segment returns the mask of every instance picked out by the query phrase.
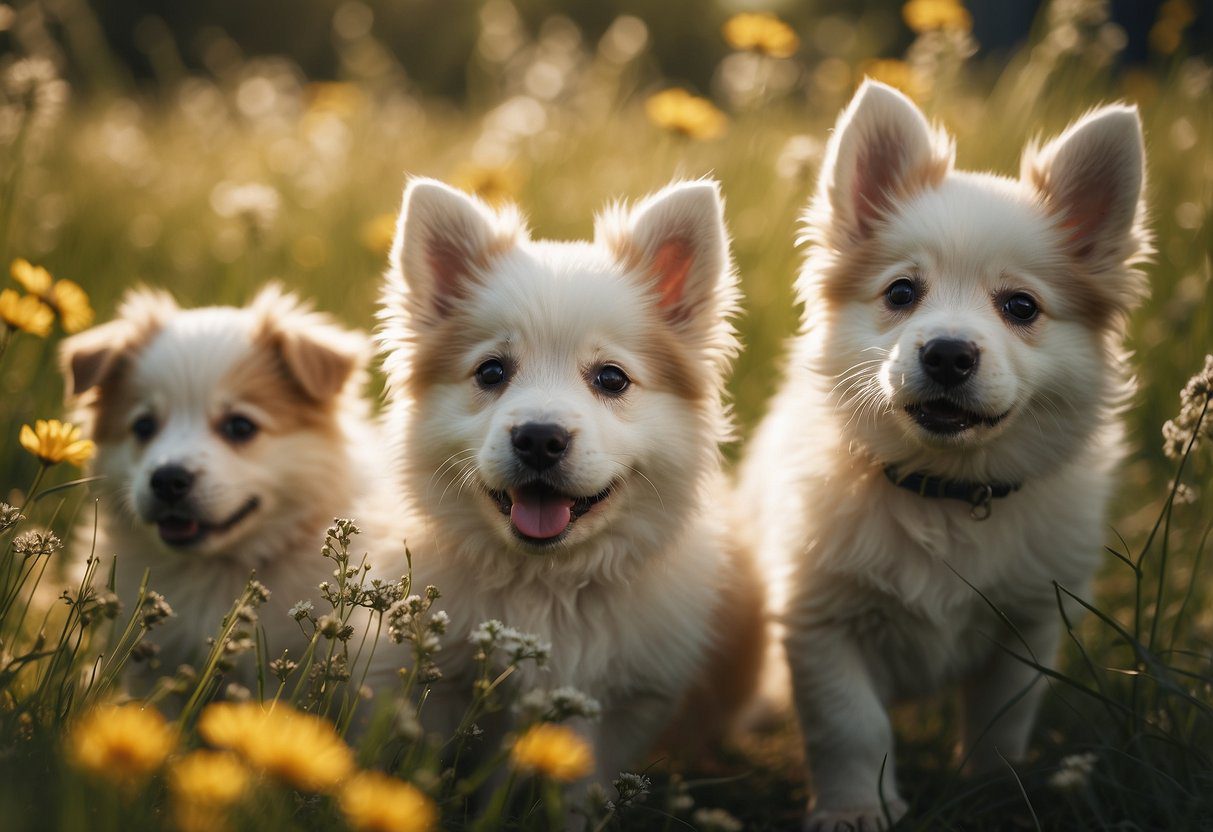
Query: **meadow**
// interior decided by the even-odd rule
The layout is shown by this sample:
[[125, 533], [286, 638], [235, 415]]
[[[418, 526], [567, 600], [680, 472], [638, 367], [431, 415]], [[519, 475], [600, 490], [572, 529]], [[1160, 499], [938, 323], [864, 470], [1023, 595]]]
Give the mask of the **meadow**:
[[[0, 59], [0, 264], [26, 261], [84, 289], [97, 322], [105, 321], [126, 289], [141, 284], [167, 288], [184, 304], [243, 303], [266, 281], [278, 279], [351, 325], [370, 329], [405, 177], [431, 175], [496, 201], [519, 201], [537, 237], [589, 237], [594, 212], [614, 200], [639, 197], [676, 178], [712, 176], [721, 181], [745, 305], [737, 324], [744, 347], [729, 388], [740, 436], [727, 452], [735, 460], [778, 381], [783, 349], [800, 317], [790, 288], [802, 258], [794, 242], [832, 121], [865, 72], [904, 89], [957, 138], [960, 166], [1016, 175], [1021, 148], [1033, 137], [1053, 135], [1096, 103], [1123, 98], [1139, 106], [1147, 138], [1150, 217], [1157, 251], [1147, 269], [1152, 293], [1128, 327], [1138, 391], [1125, 413], [1132, 445], [1105, 541], [1107, 558], [1086, 618], [1072, 623], [1028, 760], [985, 782], [962, 778], [952, 753], [955, 705], [945, 699], [899, 711], [900, 775], [914, 801], [905, 829], [1213, 829], [1213, 590], [1207, 546], [1213, 525], [1212, 391], [1213, 315], [1213, 67], [1184, 38], [1192, 6], [1172, 0], [1153, 27], [1147, 64], [1121, 67], [1122, 36], [1101, 2], [1058, 0], [1046, 5], [1027, 46], [999, 64], [975, 59], [966, 14], [957, 3], [914, 0], [901, 21], [915, 38], [904, 56], [877, 58], [846, 15], [835, 14], [798, 33], [758, 19], [720, 33], [733, 46], [711, 91], [688, 91], [654, 71], [642, 18], [622, 16], [596, 41], [559, 15], [530, 31], [504, 1], [487, 4], [468, 70], [474, 94], [462, 105], [421, 95], [369, 25], [339, 24], [340, 80], [313, 80], [284, 58], [244, 57], [234, 43], [220, 44], [202, 75], [166, 61], [153, 85], [101, 80], [108, 59], [81, 15], [38, 30], [27, 20], [17, 49]], [[255, 586], [216, 627], [218, 654], [169, 685], [190, 703], [173, 723], [121, 705], [120, 670], [155, 640], [153, 604], [121, 612], [65, 581], [65, 550], [29, 533], [49, 530], [65, 541], [94, 511], [86, 472], [22, 448], [21, 426], [65, 415], [55, 350], [64, 330], [86, 324], [79, 297], [53, 283], [43, 293], [57, 317], [47, 333], [0, 300], [0, 815], [5, 830], [358, 828], [363, 829], [543, 829], [559, 825], [559, 787], [578, 762], [560, 735], [531, 734], [532, 755], [504, 748], [488, 764], [512, 768], [511, 789], [485, 807], [469, 809], [465, 797], [481, 773], [444, 769], [442, 742], [418, 736], [408, 710], [426, 688], [423, 675], [409, 674], [356, 750], [304, 711], [343, 717], [353, 683], [296, 669], [281, 682], [283, 724], [250, 724], [249, 735], [285, 749], [277, 756], [232, 739], [232, 723], [248, 716], [207, 703], [224, 693], [222, 649], [246, 622], [236, 612], [257, 607]], [[794, 829], [806, 795], [794, 726], [790, 721], [677, 771], [662, 758], [587, 809], [593, 829]], [[489, 639], [481, 708], [507, 707], [493, 689], [492, 653], [517, 663], [536, 659]], [[327, 552], [358, 564], [357, 539], [337, 525]], [[60, 71], [63, 53], [98, 70], [87, 84], [69, 84]], [[4, 285], [13, 298], [31, 292], [31, 269], [18, 265]], [[425, 659], [421, 631], [401, 636]], [[340, 761], [325, 773], [308, 764], [322, 758]], [[429, 604], [410, 620], [424, 630]], [[421, 590], [401, 584], [394, 601]]]

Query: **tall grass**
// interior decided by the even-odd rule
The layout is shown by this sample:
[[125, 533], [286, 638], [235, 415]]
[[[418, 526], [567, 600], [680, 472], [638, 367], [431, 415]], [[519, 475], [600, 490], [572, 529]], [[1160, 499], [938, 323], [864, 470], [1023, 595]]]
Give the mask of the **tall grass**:
[[[1159, 253], [1148, 270], [1153, 294], [1130, 326], [1139, 391], [1126, 415], [1136, 451], [1124, 470], [1107, 545], [1107, 563], [1082, 620], [1066, 620], [1068, 639], [1058, 671], [1025, 652], [1019, 659], [1040, 666], [1049, 691], [1030, 760], [984, 782], [965, 780], [948, 751], [957, 714], [946, 700], [900, 712], [902, 776], [916, 801], [905, 828], [1209, 828], [1213, 823], [1213, 613], [1207, 564], [1213, 518], [1208, 441], [1162, 452], [1161, 425], [1178, 412], [1176, 393], [1213, 348], [1210, 253], [1213, 249], [1213, 69], [1179, 42], [1132, 70], [1114, 68], [1119, 39], [1100, 2], [1050, 3], [1025, 48], [997, 67], [973, 58], [965, 29], [921, 32], [903, 60], [876, 63], [861, 23], [836, 15], [821, 22], [846, 51], [825, 52], [811, 30], [793, 58], [738, 53], [722, 65], [715, 96], [730, 112], [724, 136], [703, 141], [653, 125], [642, 107], [647, 94], [672, 82], [655, 76], [644, 50], [644, 25], [634, 17], [616, 23], [598, 44], [570, 36], [567, 20], [511, 35], [511, 47], [468, 56], [478, 106], [471, 110], [417, 97], [371, 31], [341, 45], [347, 76], [317, 84], [280, 59], [225, 60], [208, 75], [176, 77], [145, 90], [105, 83], [74, 92], [58, 76], [54, 55], [66, 48], [78, 66], [110, 66], [80, 17], [65, 21], [68, 37], [28, 37], [27, 55], [6, 57], [0, 125], [0, 263], [22, 256], [85, 286], [103, 321], [127, 287], [142, 283], [168, 287], [184, 304], [243, 303], [266, 279], [279, 278], [354, 325], [370, 327], [394, 212], [406, 174], [430, 174], [525, 206], [537, 235], [587, 237], [593, 212], [613, 199], [639, 196], [678, 176], [720, 178], [746, 305], [739, 326], [745, 349], [729, 388], [743, 437], [767, 406], [787, 338], [799, 319], [790, 287], [800, 258], [793, 244], [828, 130], [864, 67], [904, 86], [959, 139], [960, 165], [1014, 174], [1025, 141], [1052, 133], [1099, 101], [1125, 97], [1140, 106], [1148, 142], [1151, 217]], [[136, 608], [120, 611], [112, 595], [114, 561], [91, 558], [82, 577], [55, 542], [20, 537], [38, 529], [86, 543], [98, 508], [82, 475], [65, 464], [46, 467], [16, 444], [19, 425], [60, 413], [63, 389], [53, 356], [57, 339], [6, 331], [0, 366], [0, 485], [23, 519], [0, 527], [0, 815], [12, 829], [190, 828], [173, 775], [157, 764], [129, 790], [83, 767], [71, 751], [82, 714], [122, 696], [126, 665], [149, 657], [161, 602], [150, 584]], [[426, 637], [437, 600], [403, 578], [393, 587], [342, 586], [328, 599], [340, 633], [354, 621], [363, 631], [339, 640], [315, 611], [301, 615], [313, 645], [293, 668], [257, 636], [254, 584], [215, 625], [214, 649], [202, 667], [168, 676], [147, 695], [154, 707], [177, 696], [185, 705], [172, 716], [176, 758], [201, 745], [196, 720], [228, 689], [224, 671], [233, 651], [251, 652], [264, 671], [251, 698], [328, 716], [342, 735], [354, 724], [363, 654], [389, 629], [419, 651], [398, 688], [367, 715], [356, 762], [411, 782], [449, 828], [551, 828], [564, 822], [558, 778], [536, 777], [504, 748], [462, 752], [477, 741], [476, 723], [507, 707], [554, 721], [593, 704], [580, 701], [509, 703], [503, 694], [508, 668], [543, 657], [502, 624], [482, 633], [473, 707], [455, 737], [425, 737], [415, 717], [428, 695]], [[805, 796], [794, 730], [789, 724], [671, 777], [664, 761], [583, 807], [593, 828], [730, 828], [732, 814], [756, 829], [794, 826]], [[227, 813], [235, 828], [330, 828], [361, 822], [339, 792], [309, 792], [270, 772]], [[340, 574], [365, 575], [350, 558], [351, 529], [338, 525], [325, 545]], [[1075, 587], [1056, 586], [1059, 615]], [[1193, 432], [1207, 430], [1210, 416], [1202, 409]]]

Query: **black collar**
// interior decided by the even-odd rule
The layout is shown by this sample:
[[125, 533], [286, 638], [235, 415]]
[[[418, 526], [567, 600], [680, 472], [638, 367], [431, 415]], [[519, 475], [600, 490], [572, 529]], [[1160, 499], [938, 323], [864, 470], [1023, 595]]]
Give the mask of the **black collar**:
[[924, 497], [953, 499], [964, 501], [971, 506], [970, 516], [975, 520], [985, 520], [991, 515], [991, 503], [993, 499], [1005, 498], [1019, 489], [1021, 484], [995, 483], [981, 483], [949, 479], [919, 472], [901, 474], [892, 466], [885, 466], [884, 471], [887, 478], [895, 485]]

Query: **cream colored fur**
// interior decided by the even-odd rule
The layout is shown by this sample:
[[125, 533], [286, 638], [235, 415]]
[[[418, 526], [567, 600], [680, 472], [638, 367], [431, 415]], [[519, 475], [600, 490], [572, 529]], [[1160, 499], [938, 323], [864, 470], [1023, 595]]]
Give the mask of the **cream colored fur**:
[[[806, 830], [875, 829], [894, 819], [906, 810], [897, 786], [891, 704], [960, 686], [965, 710], [964, 744], [970, 769], [988, 772], [1024, 755], [1045, 683], [1023, 659], [1049, 664], [1057, 650], [1061, 621], [1054, 584], [1087, 597], [1108, 528], [1106, 506], [1123, 446], [1116, 411], [1128, 388], [1119, 350], [1124, 317], [1144, 288], [1132, 265], [1148, 248], [1142, 224], [1143, 148], [1136, 111], [1116, 106], [1094, 111], [1042, 149], [1026, 151], [1021, 179], [953, 170], [953, 147], [902, 94], [866, 81], [839, 120], [830, 142], [818, 194], [805, 220], [809, 253], [798, 287], [805, 306], [804, 332], [793, 343], [785, 383], [749, 452], [742, 476], [742, 509], [768, 576], [773, 617], [786, 650], [812, 778]], [[957, 394], [971, 411], [1004, 419], [947, 436], [928, 433], [904, 408], [937, 393], [920, 366], [919, 349], [939, 336], [967, 339], [981, 350], [976, 371]], [[1022, 484], [1019, 492], [993, 502], [989, 520], [974, 520], [965, 501], [922, 497], [890, 484], [882, 470], [885, 465], [966, 481]], [[1039, 303], [1040, 317], [1026, 327], [1009, 321], [1000, 304], [1017, 290], [1029, 293]], [[917, 280], [921, 295], [910, 310], [892, 310], [884, 296], [890, 284], [904, 276]], [[1071, 616], [1077, 606], [1060, 593]]]
[[[737, 297], [716, 184], [695, 181], [672, 186], [632, 208], [616, 207], [598, 219], [594, 243], [533, 241], [515, 209], [497, 210], [431, 180], [414, 180], [407, 189], [384, 300], [382, 341], [392, 390], [387, 429], [397, 444], [398, 489], [409, 516], [410, 544], [419, 570], [442, 590], [451, 621], [449, 644], [438, 657], [446, 677], [426, 711], [432, 721], [448, 726], [464, 709], [473, 667], [466, 634], [484, 620], [495, 619], [552, 643], [549, 671], [527, 667], [511, 681], [517, 691], [572, 685], [602, 703], [602, 722], [577, 726], [593, 744], [597, 766], [593, 779], [606, 784], [624, 767], [641, 762], [700, 673], [720, 621], [717, 607], [727, 581], [717, 498], [721, 489], [718, 444], [730, 431], [721, 396], [725, 371], [737, 347], [727, 321]], [[566, 456], [550, 476], [564, 492], [581, 497], [612, 486], [610, 496], [575, 521], [558, 541], [541, 547], [521, 540], [489, 494], [532, 477], [519, 469], [510, 447], [510, 429], [534, 421], [560, 423], [574, 434]], [[622, 367], [633, 383], [622, 396], [611, 397], [594, 388], [594, 371], [608, 362]], [[512, 375], [499, 389], [478, 389], [474, 372], [491, 355], [506, 361]], [[486, 748], [495, 748], [509, 720], [491, 728]], [[677, 360], [693, 378], [667, 378]], [[673, 388], [699, 386], [695, 400]]]
[[[312, 600], [323, 614], [318, 584], [332, 578], [333, 563], [319, 555], [326, 528], [336, 516], [354, 518], [365, 532], [355, 543], [373, 553], [374, 575], [394, 580], [407, 569], [388, 505], [376, 434], [361, 397], [368, 346], [364, 336], [340, 328], [272, 285], [246, 308], [216, 307], [180, 310], [167, 294], [142, 290], [128, 294], [114, 321], [66, 341], [61, 352], [71, 400], [99, 443], [93, 472], [105, 478], [99, 486], [100, 531], [94, 545], [91, 517], [78, 532], [74, 551], [79, 562], [93, 550], [102, 560], [102, 580], [117, 555], [117, 589], [127, 616], [133, 612], [145, 570], [150, 588], [164, 595], [176, 613], [147, 637], [159, 646], [158, 669], [135, 665], [133, 682], [141, 689], [185, 663], [197, 668], [210, 650], [209, 642], [253, 572], [272, 594], [259, 613], [270, 660], [286, 649], [298, 661], [309, 639], [286, 611], [298, 600]], [[154, 469], [169, 462], [183, 465], [196, 475], [190, 511], [213, 521], [234, 515], [250, 498], [259, 501], [256, 509], [229, 530], [219, 531], [185, 547], [164, 543], [155, 526], [157, 504], [148, 484]], [[235, 382], [256, 356], [264, 359], [279, 383], [296, 386], [315, 401], [303, 406], [278, 402], [281, 413], [244, 400]], [[226, 440], [216, 427], [231, 412], [246, 415], [258, 425], [257, 435], [242, 444]], [[384, 693], [404, 657], [383, 646], [369, 682]], [[258, 674], [246, 655], [227, 678], [252, 688]], [[155, 420], [155, 433], [144, 441], [133, 435], [130, 426], [143, 415]], [[294, 424], [299, 406], [326, 412], [308, 424]]]

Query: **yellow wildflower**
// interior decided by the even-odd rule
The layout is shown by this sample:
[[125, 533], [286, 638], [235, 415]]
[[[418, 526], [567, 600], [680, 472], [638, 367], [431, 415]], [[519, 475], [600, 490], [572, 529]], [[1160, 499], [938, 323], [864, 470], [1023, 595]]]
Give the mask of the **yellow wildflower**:
[[360, 832], [427, 832], [437, 827], [438, 813], [432, 800], [411, 784], [378, 772], [360, 773], [343, 787], [339, 799], [340, 807], [351, 827]]
[[902, 7], [902, 15], [908, 27], [915, 32], [921, 33], [943, 29], [957, 30], [967, 32], [972, 29], [972, 18], [969, 12], [959, 0], [910, 0]]
[[507, 202], [517, 195], [522, 183], [522, 177], [517, 169], [509, 166], [492, 166], [466, 165], [458, 170], [452, 178], [452, 183], [459, 188], [473, 194], [490, 203], [497, 204]]
[[68, 735], [69, 759], [80, 769], [121, 786], [128, 787], [139, 784], [159, 768], [175, 746], [176, 735], [156, 709], [130, 704], [102, 706], [92, 709], [75, 726]]
[[1184, 31], [1196, 19], [1196, 12], [1189, 0], [1167, 0], [1160, 7], [1157, 19], [1149, 31], [1148, 40], [1151, 50], [1164, 55], [1170, 55], [1177, 51], [1182, 44]]
[[10, 271], [13, 279], [59, 316], [65, 333], [73, 334], [90, 326], [95, 318], [87, 293], [77, 284], [69, 280], [54, 281], [50, 273], [43, 266], [34, 266], [26, 260], [18, 258], [11, 265]]
[[10, 269], [11, 277], [28, 292], [37, 295], [46, 295], [50, 292], [53, 281], [49, 271], [43, 267], [32, 265], [29, 261], [22, 258], [17, 258], [12, 263]]
[[95, 454], [95, 444], [90, 440], [81, 438], [81, 428], [75, 425], [52, 419], [50, 420], [37, 420], [34, 427], [23, 425], [19, 437], [21, 446], [47, 465], [54, 465], [65, 461], [72, 465], [80, 467]]
[[875, 80], [883, 82], [900, 90], [911, 98], [922, 99], [928, 91], [928, 86], [919, 71], [905, 61], [894, 59], [876, 59], [867, 62], [861, 67], [862, 73]]
[[51, 304], [59, 313], [61, 324], [65, 332], [69, 334], [77, 333], [90, 326], [94, 319], [94, 312], [90, 304], [88, 296], [80, 286], [72, 281], [64, 279], [54, 283], [50, 296]]
[[254, 769], [271, 775], [303, 791], [324, 791], [334, 787], [349, 776], [355, 768], [353, 752], [338, 735], [330, 723], [317, 716], [297, 711], [281, 703], [269, 710], [254, 702], [223, 702], [210, 705], [198, 720], [198, 733], [211, 745], [236, 752]]
[[169, 770], [169, 784], [175, 797], [182, 802], [201, 803], [214, 806], [230, 806], [243, 796], [249, 781], [249, 771], [234, 754], [202, 750], [193, 752], [174, 762]]
[[386, 253], [390, 249], [395, 237], [397, 219], [395, 213], [383, 213], [366, 222], [362, 227], [361, 238], [363, 245], [370, 251], [380, 254]]
[[228, 828], [226, 810], [242, 798], [249, 783], [249, 772], [236, 756], [229, 752], [194, 751], [173, 763], [169, 772], [169, 785], [173, 795], [173, 818], [176, 828], [182, 832], [214, 832]]
[[645, 103], [646, 115], [655, 125], [671, 132], [694, 139], [703, 140], [716, 138], [724, 132], [727, 122], [726, 116], [708, 100], [695, 96], [680, 88], [671, 88], [650, 96]]
[[776, 58], [787, 58], [795, 53], [799, 45], [799, 39], [793, 28], [773, 14], [767, 13], [739, 13], [728, 19], [722, 29], [725, 40], [733, 49], [750, 51]]
[[554, 780], [569, 782], [583, 778], [591, 772], [594, 764], [591, 748], [585, 740], [572, 730], [563, 726], [547, 723], [541, 723], [531, 728], [516, 741], [511, 751], [511, 760], [514, 767], [523, 772], [536, 773]]
[[45, 337], [50, 334], [54, 318], [53, 310], [33, 295], [21, 295], [13, 289], [3, 289], [0, 293], [0, 321], [11, 330], [21, 330], [39, 337]]

